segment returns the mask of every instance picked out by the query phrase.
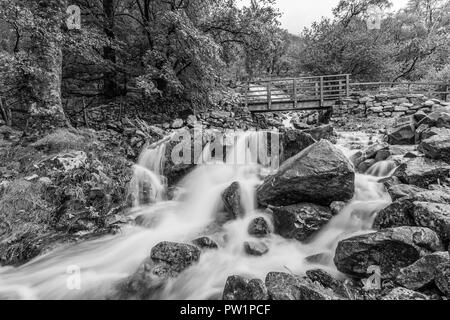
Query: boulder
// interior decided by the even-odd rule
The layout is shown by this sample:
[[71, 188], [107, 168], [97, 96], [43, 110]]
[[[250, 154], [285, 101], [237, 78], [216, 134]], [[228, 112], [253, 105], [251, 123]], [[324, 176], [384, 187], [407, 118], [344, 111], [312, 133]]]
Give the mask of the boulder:
[[393, 201], [395, 201], [401, 198], [411, 196], [428, 189], [423, 189], [413, 185], [403, 184], [396, 184], [384, 183], [385, 186], [387, 190]]
[[216, 249], [218, 248], [218, 244], [210, 238], [208, 237], [199, 237], [201, 238], [194, 239], [192, 242], [193, 244], [201, 249]]
[[336, 251], [334, 259], [335, 264], [338, 270], [346, 274], [363, 278], [368, 276], [367, 271], [369, 267], [374, 266], [380, 267], [382, 277], [387, 279], [395, 277], [400, 269], [408, 266], [418, 260], [422, 256], [437, 251], [441, 251], [443, 247], [438, 235], [433, 231], [427, 228], [405, 226], [396, 228], [386, 229], [371, 233], [357, 236], [346, 239], [339, 242]]
[[322, 269], [314, 269], [306, 271], [306, 276], [314, 282], [317, 282], [325, 288], [331, 289], [337, 295], [347, 299], [350, 298], [346, 287], [343, 281], [334, 278], [331, 274], [326, 271]]
[[161, 242], [152, 248], [150, 256], [153, 261], [166, 264], [170, 267], [170, 269], [176, 272], [180, 272], [192, 265], [199, 260], [200, 256], [200, 250], [195, 246], [187, 244], [170, 242]]
[[413, 124], [409, 123], [408, 124], [404, 124], [400, 126], [396, 127], [392, 129], [388, 132], [388, 143], [392, 145], [413, 145], [415, 142], [415, 128]]
[[288, 129], [280, 135], [281, 156], [280, 162], [282, 163], [288, 159], [294, 156], [316, 142], [313, 137], [309, 134], [296, 129]]
[[269, 248], [262, 242], [246, 241], [248, 242], [244, 242], [244, 248], [245, 252], [249, 255], [256, 256], [261, 256], [266, 254], [269, 250]]
[[421, 293], [404, 288], [399, 287], [390, 291], [389, 293], [382, 297], [382, 300], [402, 300], [400, 301], [409, 300], [429, 300], [427, 296]]
[[425, 156], [431, 159], [443, 160], [447, 163], [450, 163], [450, 130], [446, 129], [441, 135], [435, 135], [427, 139], [423, 140], [419, 146], [418, 150], [425, 154]]
[[397, 177], [402, 183], [409, 184], [424, 188], [431, 184], [435, 184], [445, 180], [448, 176], [450, 172], [450, 165], [446, 163], [441, 161], [437, 161], [425, 158], [415, 158], [401, 164], [395, 171], [393, 175]]
[[415, 226], [415, 223], [413, 214], [414, 206], [411, 200], [406, 198], [407, 199], [401, 199], [394, 202], [379, 212], [376, 217], [373, 224], [373, 228], [378, 230], [383, 229], [396, 227], [407, 226]]
[[233, 182], [222, 194], [222, 198], [225, 208], [230, 216], [230, 219], [235, 219], [244, 215], [244, 209], [241, 200], [241, 188], [238, 182]]
[[346, 206], [347, 205], [346, 202], [340, 201], [335, 201], [330, 204], [330, 208], [333, 215], [336, 215], [340, 213]]
[[415, 223], [419, 226], [426, 227], [431, 229], [435, 231], [443, 241], [448, 242], [450, 239], [450, 204], [446, 204], [426, 202], [419, 202], [415, 201], [414, 204], [414, 217]]
[[289, 205], [304, 202], [309, 202], [328, 206], [334, 201], [346, 201], [352, 198], [354, 191], [354, 181], [355, 173], [352, 165], [342, 152], [326, 140], [321, 140], [285, 162], [280, 168], [277, 173], [266, 178], [263, 184], [257, 188], [257, 193], [258, 201], [262, 206], [272, 205], [276, 206]]
[[329, 140], [333, 140], [331, 139], [336, 136], [333, 126], [330, 123], [329, 125], [325, 125], [305, 130], [304, 131], [304, 132], [309, 134], [315, 139], [313, 140], [319, 141], [323, 139]]
[[265, 218], [261, 217], [259, 217], [254, 219], [249, 223], [248, 230], [249, 235], [251, 235], [259, 238], [264, 237], [270, 234], [270, 228], [268, 223]]
[[436, 273], [436, 267], [443, 263], [449, 263], [450, 261], [449, 252], [437, 252], [424, 256], [411, 265], [404, 268], [400, 269], [395, 281], [402, 286], [408, 289], [415, 290], [420, 289], [430, 284], [434, 281]]
[[327, 207], [307, 203], [298, 204], [284, 207], [272, 207], [275, 232], [285, 238], [290, 239], [295, 239], [300, 241], [304, 241], [308, 239], [316, 232], [326, 225], [333, 216], [331, 210]]
[[223, 293], [223, 300], [234, 301], [253, 301], [268, 300], [269, 298], [267, 290], [263, 281], [259, 279], [255, 279], [249, 280], [241, 276], [234, 275], [227, 278]]
[[441, 113], [438, 119], [437, 120], [436, 126], [439, 128], [446, 128], [450, 129], [450, 113]]
[[448, 298], [450, 298], [450, 263], [446, 262], [441, 264], [437, 266], [436, 270], [435, 279], [435, 283], [439, 290]]
[[117, 285], [117, 292], [114, 298], [123, 299], [135, 299], [146, 300], [154, 298], [157, 294], [162, 289], [169, 279], [176, 277], [178, 274], [198, 261], [200, 257], [200, 250], [196, 247], [192, 245], [180, 243], [162, 242], [152, 248], [150, 257], [145, 260], [139, 267], [135, 273], [122, 282]]
[[316, 283], [305, 277], [301, 277], [291, 274], [279, 272], [271, 272], [266, 275], [265, 283], [271, 300], [325, 300], [340, 299], [330, 291], [332, 290], [327, 290], [317, 283]]

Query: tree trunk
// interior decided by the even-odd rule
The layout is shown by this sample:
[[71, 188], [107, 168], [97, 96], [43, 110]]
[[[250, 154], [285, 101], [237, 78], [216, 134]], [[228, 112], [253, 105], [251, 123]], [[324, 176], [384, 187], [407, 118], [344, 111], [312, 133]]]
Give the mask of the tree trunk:
[[39, 23], [39, 30], [35, 30], [32, 35], [32, 40], [33, 46], [30, 51], [31, 55], [35, 62], [35, 66], [38, 71], [34, 74], [29, 83], [30, 93], [27, 98], [29, 105], [29, 117], [25, 131], [27, 136], [39, 137], [48, 133], [56, 128], [69, 126], [62, 107], [61, 94], [62, 56], [62, 51], [61, 47], [62, 37], [61, 26], [64, 20], [67, 6], [65, 0], [35, 0], [32, 5], [36, 5], [35, 10], [35, 14], [36, 22]]
[[[116, 73], [114, 69], [114, 66], [116, 62], [116, 53], [114, 49], [108, 46], [103, 48], [103, 58], [111, 62], [111, 70], [104, 74], [103, 87], [103, 93], [106, 98], [114, 98], [117, 94], [117, 88]], [[106, 34], [110, 40], [115, 40], [114, 27], [115, 23], [114, 10], [114, 0], [103, 0], [103, 9], [105, 17], [104, 24], [104, 30]]]

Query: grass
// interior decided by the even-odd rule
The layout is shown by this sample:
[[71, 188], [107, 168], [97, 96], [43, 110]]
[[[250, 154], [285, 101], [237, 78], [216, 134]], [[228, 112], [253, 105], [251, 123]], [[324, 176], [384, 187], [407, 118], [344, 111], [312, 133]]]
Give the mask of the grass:
[[85, 131], [75, 131], [78, 133], [74, 133], [73, 130], [67, 129], [59, 129], [54, 132], [48, 135], [33, 143], [32, 146], [37, 149], [49, 153], [59, 152], [63, 151], [72, 150], [84, 150], [90, 143], [93, 138], [89, 132]]

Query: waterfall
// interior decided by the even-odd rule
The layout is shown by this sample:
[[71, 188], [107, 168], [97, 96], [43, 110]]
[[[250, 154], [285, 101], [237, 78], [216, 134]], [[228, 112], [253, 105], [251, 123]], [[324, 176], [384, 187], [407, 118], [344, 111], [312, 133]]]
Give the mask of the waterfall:
[[[143, 226], [128, 226], [121, 233], [74, 245], [68, 245], [47, 253], [19, 267], [0, 267], [0, 298], [49, 299], [104, 299], [112, 292], [115, 285], [134, 272], [142, 261], [149, 256], [151, 248], [161, 241], [189, 242], [200, 236], [209, 235], [219, 244], [220, 249], [203, 252], [199, 262], [168, 283], [159, 299], [203, 299], [220, 298], [227, 277], [235, 274], [263, 279], [269, 271], [293, 272], [299, 274], [317, 266], [304, 259], [309, 256], [319, 254], [325, 256], [321, 265], [337, 276], [341, 276], [334, 266], [332, 259], [338, 241], [353, 234], [370, 230], [375, 214], [390, 203], [391, 199], [375, 176], [369, 175], [356, 175], [355, 197], [312, 239], [306, 243], [285, 239], [273, 233], [263, 240], [270, 250], [262, 257], [247, 256], [243, 249], [243, 242], [251, 239], [247, 232], [248, 223], [256, 217], [266, 217], [269, 222], [268, 212], [257, 210], [255, 189], [271, 169], [262, 165], [252, 152], [255, 141], [266, 143], [263, 132], [247, 132], [237, 135], [234, 146], [227, 152], [225, 163], [218, 161], [205, 161], [183, 179], [178, 186], [181, 192], [171, 201], [165, 195], [166, 184], [162, 176], [167, 139], [144, 150], [135, 168], [131, 189], [135, 197], [136, 208], [131, 215], [144, 217]], [[218, 214], [225, 210], [221, 198], [222, 193], [233, 181], [240, 184], [245, 215], [226, 224], [218, 230], [214, 223]], [[80, 270], [80, 289], [70, 286], [70, 280], [73, 275], [69, 270]], [[208, 143], [202, 155], [207, 160], [211, 160], [212, 146]], [[344, 138], [338, 144], [348, 155], [353, 152], [344, 146], [349, 141]], [[251, 160], [242, 162], [244, 154]]]

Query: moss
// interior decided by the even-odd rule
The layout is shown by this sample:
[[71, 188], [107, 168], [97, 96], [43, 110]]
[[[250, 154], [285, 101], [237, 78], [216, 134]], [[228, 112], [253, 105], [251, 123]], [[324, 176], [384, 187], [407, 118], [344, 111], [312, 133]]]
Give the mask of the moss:
[[39, 150], [42, 150], [48, 153], [52, 153], [70, 150], [84, 150], [92, 141], [93, 137], [94, 136], [87, 131], [78, 131], [67, 129], [59, 129], [54, 132], [48, 135], [30, 145]]

